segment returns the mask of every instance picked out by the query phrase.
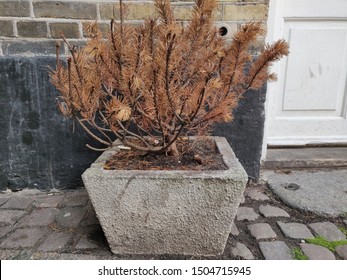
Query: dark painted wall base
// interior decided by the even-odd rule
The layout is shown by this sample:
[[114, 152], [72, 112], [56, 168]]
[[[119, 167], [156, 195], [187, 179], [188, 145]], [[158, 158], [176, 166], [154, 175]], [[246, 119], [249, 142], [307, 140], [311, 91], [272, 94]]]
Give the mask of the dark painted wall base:
[[[91, 139], [80, 129], [78, 125], [74, 126], [72, 120], [64, 119], [58, 111], [55, 104], [56, 90], [50, 85], [48, 76], [49, 66], [54, 66], [55, 58], [51, 57], [1, 57], [0, 62], [0, 111], [2, 115], [0, 119], [1, 136], [0, 141], [0, 190], [10, 189], [15, 190], [26, 188], [36, 188], [41, 190], [78, 188], [82, 185], [80, 177], [84, 170], [94, 161], [99, 154], [86, 148], [84, 143], [90, 143]], [[251, 178], [258, 178], [264, 121], [264, 110], [265, 88], [260, 94], [249, 92], [242, 101], [235, 113], [235, 121], [229, 124], [217, 125], [214, 130], [214, 134], [226, 137]]]

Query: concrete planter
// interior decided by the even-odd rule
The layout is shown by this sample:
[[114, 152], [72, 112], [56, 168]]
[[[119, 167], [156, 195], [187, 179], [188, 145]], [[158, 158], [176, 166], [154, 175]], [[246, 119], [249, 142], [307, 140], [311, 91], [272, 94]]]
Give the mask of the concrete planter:
[[105, 151], [82, 175], [83, 181], [106, 237], [112, 252], [116, 254], [169, 254], [192, 255], [218, 255], [223, 253], [247, 180], [247, 175], [225, 139], [220, 137], [213, 137], [220, 152], [229, 169], [218, 171], [162, 171], [124, 170], [103, 170], [104, 161], [116, 150]]

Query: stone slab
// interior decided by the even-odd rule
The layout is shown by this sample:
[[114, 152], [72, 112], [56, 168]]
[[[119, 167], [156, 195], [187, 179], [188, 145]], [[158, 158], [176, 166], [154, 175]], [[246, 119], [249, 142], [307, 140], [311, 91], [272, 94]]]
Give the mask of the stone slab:
[[20, 253], [20, 250], [0, 250], [0, 260], [11, 260], [15, 259], [18, 254]]
[[20, 218], [26, 214], [26, 212], [21, 210], [0, 210], [0, 225], [12, 225], [16, 223]]
[[19, 227], [28, 226], [46, 226], [54, 222], [56, 216], [58, 212], [58, 210], [54, 208], [41, 208], [43, 209], [39, 209], [35, 210], [20, 221], [18, 225]]
[[59, 226], [63, 228], [74, 228], [78, 226], [86, 215], [86, 209], [81, 207], [68, 207], [64, 208], [58, 213], [56, 217], [56, 221]]
[[346, 260], [347, 260], [347, 245], [340, 245], [342, 246], [338, 246], [335, 248], [337, 253], [341, 258], [341, 259]]
[[246, 188], [245, 192], [245, 196], [257, 201], [266, 201], [271, 199], [266, 195], [264, 194], [260, 191], [253, 188]]
[[259, 242], [259, 247], [262, 253], [266, 260], [292, 260], [293, 258], [290, 248], [287, 246], [285, 242], [281, 241], [271, 241], [269, 242]]
[[234, 224], [236, 223], [233, 223], [231, 229], [230, 233], [234, 236], [238, 236], [239, 235], [239, 231], [236, 225]]
[[0, 227], [0, 238], [2, 238], [13, 229], [11, 228], [13, 227], [7, 226], [3, 227]]
[[239, 242], [237, 242], [235, 246], [235, 247], [232, 248], [232, 254], [236, 257], [241, 257], [243, 259], [248, 260], [252, 260], [254, 259], [254, 255], [252, 253], [247, 247], [247, 246]]
[[325, 238], [330, 241], [343, 240], [347, 239], [346, 238], [346, 236], [338, 229], [336, 225], [330, 222], [321, 222], [317, 223], [313, 223], [309, 224], [309, 227], [313, 229], [313, 230], [316, 234]]
[[345, 225], [347, 226], [347, 220], [344, 220]]
[[269, 205], [260, 205], [259, 207], [259, 211], [263, 216], [267, 218], [276, 217], [285, 217], [289, 218], [290, 216], [286, 211], [278, 207], [273, 206]]
[[6, 203], [9, 199], [9, 197], [0, 197], [0, 206], [1, 206]]
[[22, 229], [18, 229], [14, 231], [14, 232], [4, 239], [0, 245], [0, 248], [14, 249], [19, 248], [30, 248], [36, 245], [37, 242], [47, 233], [47, 229], [45, 228], [24, 228]]
[[257, 224], [252, 224], [247, 226], [252, 236], [257, 239], [257, 240], [262, 239], [276, 238], [277, 236], [269, 224], [265, 223], [255, 223]]
[[239, 221], [245, 220], [252, 221], [256, 220], [259, 216], [254, 210], [253, 208], [249, 207], [239, 207], [237, 211], [236, 218]]
[[39, 251], [46, 251], [46, 252], [50, 251], [54, 251], [61, 250], [68, 242], [71, 239], [72, 235], [71, 233], [63, 232], [54, 232], [49, 235], [48, 236], [45, 240], [38, 248]]
[[296, 239], [301, 239], [314, 238], [313, 234], [310, 231], [306, 225], [299, 223], [289, 223], [277, 222], [278, 225], [285, 236], [289, 238]]
[[324, 247], [312, 244], [300, 244], [300, 246], [304, 254], [311, 260], [335, 260], [335, 256], [334, 255], [331, 251]]
[[29, 206], [34, 200], [32, 197], [18, 196], [12, 196], [6, 203], [1, 206], [2, 209], [17, 209], [24, 210], [28, 208]]
[[319, 216], [336, 217], [342, 215], [347, 212], [347, 187], [346, 182], [347, 174], [347, 170], [335, 170], [331, 171], [317, 171], [313, 172], [303, 171], [292, 171], [287, 174], [282, 172], [266, 171], [263, 174], [263, 179], [267, 181], [270, 187], [273, 191], [283, 202], [292, 207], [313, 212]]
[[89, 199], [87, 194], [86, 193], [82, 194], [76, 194], [78, 195], [73, 194], [69, 195], [69, 193], [67, 193], [65, 198], [61, 205], [61, 207], [69, 207], [82, 206], [86, 206], [86, 203], [87, 205]]
[[36, 199], [35, 203], [35, 207], [40, 208], [51, 208], [51, 207], [55, 208], [63, 201], [64, 197], [64, 195], [50, 195], [52, 196], [47, 196], [39, 198]]
[[90, 241], [86, 238], [83, 237], [83, 239], [82, 237], [76, 245], [75, 248], [79, 250], [91, 249], [95, 249], [100, 247], [96, 244]]

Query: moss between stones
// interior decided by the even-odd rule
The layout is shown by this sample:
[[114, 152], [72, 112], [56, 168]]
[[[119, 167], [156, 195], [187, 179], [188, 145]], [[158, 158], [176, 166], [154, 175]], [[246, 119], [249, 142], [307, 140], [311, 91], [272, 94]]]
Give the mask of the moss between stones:
[[318, 245], [326, 248], [333, 252], [335, 252], [337, 247], [341, 245], [347, 245], [347, 240], [343, 240], [331, 241], [326, 240], [325, 238], [321, 236], [317, 236], [317, 237], [310, 239], [306, 239], [305, 241], [310, 244]]
[[292, 253], [295, 259], [298, 260], [308, 260], [308, 257], [303, 253], [301, 249], [296, 247], [297, 248], [293, 248], [292, 251]]

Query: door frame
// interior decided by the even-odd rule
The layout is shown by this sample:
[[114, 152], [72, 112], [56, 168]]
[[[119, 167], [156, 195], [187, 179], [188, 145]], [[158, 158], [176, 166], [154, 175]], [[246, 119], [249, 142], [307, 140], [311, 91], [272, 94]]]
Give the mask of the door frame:
[[[265, 40], [266, 43], [271, 43], [279, 39], [282, 39], [284, 34], [284, 18], [282, 18], [282, 12], [285, 8], [285, 5], [291, 0], [270, 0], [269, 5], [269, 10], [267, 22], [267, 34]], [[279, 83], [273, 82], [267, 84], [267, 88], [265, 106], [265, 116], [264, 131], [262, 151], [261, 160], [265, 160], [268, 147], [269, 128], [271, 123], [271, 118], [276, 111], [276, 94], [279, 90]], [[303, 146], [309, 143], [312, 144], [336, 144], [347, 143], [347, 138], [343, 137], [325, 137], [308, 139], [298, 139], [295, 136], [295, 141], [291, 141], [291, 145]], [[323, 11], [327, 11], [333, 7], [334, 5], [337, 12], [336, 17], [339, 18], [346, 19], [345, 12], [338, 9], [339, 0], [329, 0], [324, 3], [325, 7], [321, 7]], [[283, 60], [276, 63], [271, 68], [273, 72], [280, 73], [281, 67], [285, 67]], [[289, 145], [279, 139], [276, 143], [276, 145], [281, 146]], [[305, 18], [305, 14], [301, 16]], [[327, 19], [331, 17], [327, 15]], [[314, 0], [312, 2], [314, 5]], [[306, 1], [305, 5], [307, 5]]]

